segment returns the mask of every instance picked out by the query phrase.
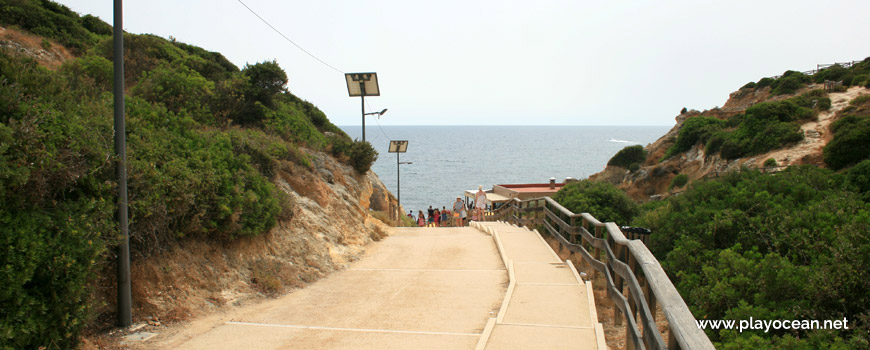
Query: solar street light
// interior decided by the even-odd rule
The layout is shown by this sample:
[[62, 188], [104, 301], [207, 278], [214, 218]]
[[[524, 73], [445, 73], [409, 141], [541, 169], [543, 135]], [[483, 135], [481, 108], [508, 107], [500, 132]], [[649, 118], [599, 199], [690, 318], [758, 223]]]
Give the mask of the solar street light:
[[[365, 132], [365, 115], [366, 117], [364, 98], [366, 96], [379, 96], [380, 94], [377, 77], [377, 73], [371, 72], [365, 73], [346, 73], [345, 75], [349, 96], [353, 97], [357, 96], [361, 96], [362, 124], [362, 139], [364, 143], [366, 141]], [[387, 111], [385, 109], [378, 114], [381, 115]]]
[[391, 140], [389, 147], [389, 153], [397, 153], [397, 214], [397, 220], [400, 220], [400, 215], [404, 214], [400, 209], [400, 164], [412, 164], [412, 162], [400, 162], [399, 157], [400, 153], [404, 153], [407, 151], [408, 141], [406, 140]]

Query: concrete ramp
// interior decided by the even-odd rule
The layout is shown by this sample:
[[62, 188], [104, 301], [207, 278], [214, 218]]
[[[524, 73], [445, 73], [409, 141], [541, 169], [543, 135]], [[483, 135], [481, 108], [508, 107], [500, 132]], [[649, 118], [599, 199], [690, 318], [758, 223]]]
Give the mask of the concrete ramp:
[[509, 286], [497, 317], [491, 319], [477, 345], [477, 350], [492, 349], [606, 349], [602, 328], [597, 318], [591, 284], [582, 280], [571, 262], [561, 260], [537, 232], [499, 222], [472, 223], [472, 226], [492, 235], [509, 274]]
[[345, 270], [279, 298], [230, 310], [176, 327], [134, 347], [141, 349], [507, 349], [605, 349], [596, 318], [589, 287], [581, 281], [571, 265], [559, 260], [537, 233], [500, 223], [473, 223], [475, 227], [455, 228], [395, 228], [384, 241], [372, 244], [364, 256]]

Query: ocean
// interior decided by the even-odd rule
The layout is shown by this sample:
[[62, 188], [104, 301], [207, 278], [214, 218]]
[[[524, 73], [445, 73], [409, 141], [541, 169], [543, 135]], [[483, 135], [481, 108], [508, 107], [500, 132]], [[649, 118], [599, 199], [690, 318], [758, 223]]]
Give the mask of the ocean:
[[[604, 169], [608, 160], [624, 147], [637, 144], [646, 146], [666, 133], [671, 126], [380, 126], [375, 123], [367, 123], [366, 138], [380, 154], [372, 169], [393, 194], [397, 193], [397, 158], [395, 153], [388, 153], [389, 140], [409, 140], [407, 152], [399, 155], [401, 162], [414, 162], [400, 166], [401, 204], [407, 210], [424, 210], [431, 206], [448, 206], [466, 190], [476, 190], [479, 184], [488, 190], [495, 184], [528, 183], [546, 183], [554, 176], [560, 183], [567, 177], [583, 179]], [[361, 138], [361, 126], [340, 126], [353, 139]]]

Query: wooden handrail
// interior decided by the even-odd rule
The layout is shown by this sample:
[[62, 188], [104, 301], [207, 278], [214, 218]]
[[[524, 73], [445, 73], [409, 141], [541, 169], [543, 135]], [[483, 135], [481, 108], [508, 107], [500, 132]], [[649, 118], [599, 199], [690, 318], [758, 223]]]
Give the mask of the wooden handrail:
[[[614, 321], [618, 326], [624, 320], [626, 324], [626, 349], [714, 349], [711, 341], [698, 326], [696, 320], [657, 260], [643, 241], [636, 239], [627, 239], [617, 225], [611, 222], [603, 223], [588, 213], [573, 213], [549, 197], [524, 200], [514, 199], [492, 213], [487, 219], [495, 219], [533, 228], [540, 226], [570, 251], [578, 253], [598, 273], [603, 274], [607, 284], [607, 295], [615, 302]], [[655, 322], [655, 311], [657, 302], [661, 307], [669, 325], [669, 333], [667, 343], [662, 337]], [[638, 326], [638, 315], [643, 326], [643, 333]]]

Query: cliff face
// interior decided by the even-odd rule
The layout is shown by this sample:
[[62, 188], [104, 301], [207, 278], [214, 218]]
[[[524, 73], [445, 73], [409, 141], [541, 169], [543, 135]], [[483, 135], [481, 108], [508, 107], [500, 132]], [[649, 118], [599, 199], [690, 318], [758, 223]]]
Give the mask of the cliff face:
[[723, 119], [745, 112], [747, 108], [760, 102], [784, 100], [811, 90], [824, 88], [819, 84], [812, 84], [792, 94], [772, 96], [769, 88], [748, 92], [744, 90], [733, 92], [724, 106], [701, 112], [692, 109], [675, 117], [676, 125], [659, 139], [645, 147], [648, 153], [648, 157], [640, 169], [632, 173], [621, 167], [609, 166], [599, 173], [592, 175], [590, 179], [611, 182], [624, 190], [632, 197], [639, 200], [646, 200], [660, 196], [667, 196], [680, 190], [668, 188], [677, 174], [686, 174], [691, 181], [707, 177], [712, 177], [742, 168], [759, 169], [765, 168], [764, 162], [772, 157], [779, 166], [767, 169], [773, 171], [792, 165], [811, 164], [824, 167], [822, 150], [832, 137], [829, 127], [839, 112], [848, 106], [850, 101], [861, 95], [870, 94], [870, 89], [862, 87], [852, 87], [844, 92], [833, 92], [828, 95], [832, 102], [830, 110], [819, 112], [817, 120], [807, 121], [800, 126], [805, 138], [798, 143], [758, 155], [730, 160], [722, 158], [719, 154], [705, 155], [703, 144], [696, 145], [687, 151], [660, 162], [664, 154], [674, 143], [680, 130], [687, 119], [701, 115]]
[[[391, 203], [395, 206], [395, 199], [373, 172], [359, 175], [352, 168], [323, 153], [309, 151], [312, 161], [312, 168], [289, 163], [283, 164], [273, 180], [290, 197], [293, 204], [291, 217], [280, 220], [279, 224], [268, 233], [223, 244], [217, 244], [195, 240], [181, 241], [169, 251], [140, 260], [132, 260], [132, 280], [134, 308], [134, 321], [149, 321], [153, 324], [163, 321], [177, 321], [206, 314], [226, 305], [241, 305], [263, 297], [282, 294], [317, 280], [357, 259], [367, 244], [385, 237], [387, 230], [386, 225], [370, 215], [370, 210], [387, 211]], [[102, 287], [96, 299], [106, 302], [102, 314], [112, 317], [114, 306], [113, 288], [110, 284]]]

